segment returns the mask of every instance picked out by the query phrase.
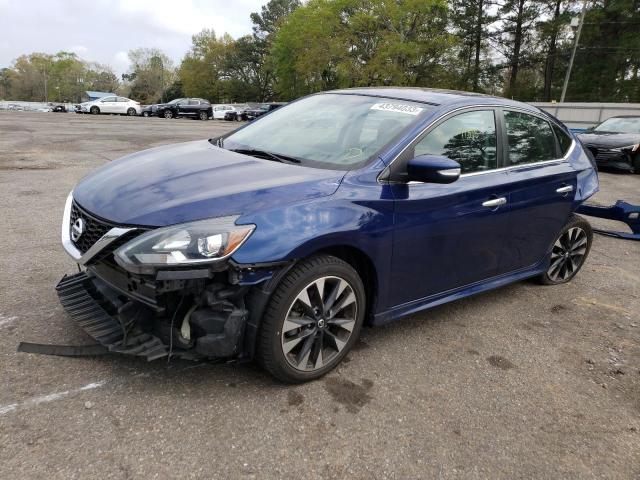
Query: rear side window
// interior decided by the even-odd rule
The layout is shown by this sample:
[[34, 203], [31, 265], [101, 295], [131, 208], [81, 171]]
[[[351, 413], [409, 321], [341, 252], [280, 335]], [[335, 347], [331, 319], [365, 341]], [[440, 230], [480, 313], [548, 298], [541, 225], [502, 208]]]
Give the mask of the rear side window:
[[557, 158], [555, 137], [549, 122], [538, 117], [519, 112], [509, 111], [505, 111], [504, 114], [508, 143], [508, 154], [507, 161], [508, 165], [520, 165], [533, 163], [550, 160]]
[[482, 111], [474, 111], [460, 114], [448, 119], [429, 132], [415, 147], [414, 156], [426, 154], [443, 156], [459, 162], [462, 168], [462, 173], [491, 170], [497, 168], [496, 143], [496, 130], [494, 113], [491, 109]]
[[573, 141], [572, 138], [559, 127], [556, 125], [552, 125], [559, 143], [562, 156], [566, 155]]

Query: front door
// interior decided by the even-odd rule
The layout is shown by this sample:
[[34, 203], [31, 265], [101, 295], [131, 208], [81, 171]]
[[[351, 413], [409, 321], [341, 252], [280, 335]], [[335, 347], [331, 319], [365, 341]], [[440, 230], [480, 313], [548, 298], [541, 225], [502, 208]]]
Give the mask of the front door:
[[533, 266], [544, 259], [572, 212], [577, 183], [577, 172], [564, 157], [572, 142], [558, 136], [567, 135], [543, 117], [528, 113], [512, 110], [503, 110], [506, 134], [505, 157], [510, 185], [510, 211], [509, 226], [499, 271], [505, 273]]
[[114, 95], [109, 97], [106, 97], [100, 100], [100, 104], [99, 108], [101, 113], [117, 113], [117, 99]]
[[496, 112], [490, 108], [462, 112], [446, 118], [430, 130], [402, 155], [407, 159], [423, 154], [441, 155], [458, 161], [462, 168], [462, 177], [452, 184], [391, 183], [395, 199], [394, 238], [392, 258], [391, 306], [402, 304], [484, 280], [497, 275], [502, 247], [507, 230], [509, 214], [509, 179], [506, 172], [500, 169], [500, 151], [498, 147], [501, 135], [496, 126]]

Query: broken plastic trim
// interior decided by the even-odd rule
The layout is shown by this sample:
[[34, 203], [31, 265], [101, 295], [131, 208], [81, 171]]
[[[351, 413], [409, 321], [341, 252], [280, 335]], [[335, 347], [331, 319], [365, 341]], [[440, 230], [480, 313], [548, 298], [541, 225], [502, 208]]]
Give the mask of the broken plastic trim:
[[623, 222], [628, 225], [633, 233], [598, 229], [594, 229], [595, 232], [605, 235], [624, 239], [640, 241], [640, 206], [630, 204], [619, 199], [614, 205], [606, 207], [589, 204], [581, 204], [577, 210], [578, 213], [588, 216]]
[[72, 357], [106, 355], [110, 353], [109, 349], [103, 345], [97, 344], [77, 346], [59, 345], [41, 344], [26, 342], [22, 342], [18, 345], [17, 352], [59, 356], [68, 356]]

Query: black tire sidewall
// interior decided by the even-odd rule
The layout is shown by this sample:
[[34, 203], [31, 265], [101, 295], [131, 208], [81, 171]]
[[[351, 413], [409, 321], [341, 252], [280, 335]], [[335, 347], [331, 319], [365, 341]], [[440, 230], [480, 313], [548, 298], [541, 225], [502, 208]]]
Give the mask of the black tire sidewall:
[[[337, 366], [351, 349], [358, 338], [364, 321], [366, 305], [366, 297], [363, 283], [356, 271], [347, 263], [335, 257], [327, 256], [318, 256], [303, 262], [287, 274], [275, 291], [265, 312], [261, 327], [261, 342], [260, 349], [263, 357], [261, 362], [264, 367], [277, 378], [288, 383], [298, 383], [308, 381], [323, 376]], [[288, 363], [282, 350], [281, 341], [281, 333], [285, 317], [293, 301], [303, 288], [322, 276], [335, 276], [343, 278], [350, 284], [356, 297], [358, 311], [355, 326], [347, 343], [340, 353], [328, 364], [316, 371], [308, 372], [297, 370]]]
[[554, 240], [551, 249], [562, 235], [571, 228], [578, 227], [584, 230], [587, 235], [587, 247], [581, 263], [578, 267], [576, 271], [573, 272], [569, 278], [561, 281], [555, 281], [550, 278], [548, 274], [549, 265], [547, 269], [543, 274], [538, 277], [538, 280], [545, 285], [557, 285], [570, 282], [580, 271], [586, 262], [592, 245], [593, 237], [593, 231], [589, 222], [579, 215], [573, 214], [572, 215], [569, 220]]
[[208, 114], [205, 112], [200, 112], [199, 117], [202, 121], [208, 120]]
[[167, 119], [171, 119], [173, 116], [173, 112], [172, 114], [171, 110], [165, 110], [163, 113], [163, 117]]

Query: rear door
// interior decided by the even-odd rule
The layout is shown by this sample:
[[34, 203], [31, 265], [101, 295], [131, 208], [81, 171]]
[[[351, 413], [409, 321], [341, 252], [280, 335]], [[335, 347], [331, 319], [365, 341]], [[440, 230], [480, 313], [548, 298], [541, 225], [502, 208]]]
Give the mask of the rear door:
[[497, 112], [502, 116], [505, 131], [504, 140], [505, 161], [510, 187], [510, 211], [509, 226], [498, 273], [505, 273], [533, 266], [543, 260], [572, 211], [577, 181], [577, 172], [567, 160], [565, 156], [573, 145], [572, 140], [544, 116], [517, 110], [504, 109]]
[[191, 116], [195, 116], [198, 112], [200, 104], [200, 101], [197, 99], [189, 99], [188, 104], [183, 107], [186, 115]]
[[130, 100], [128, 98], [122, 97], [117, 97], [117, 102], [116, 113], [125, 114], [129, 108], [129, 104]]
[[[455, 182], [447, 185], [412, 182], [391, 184], [395, 202], [395, 225], [392, 263], [391, 302], [396, 305], [427, 297], [488, 279], [496, 275], [499, 267], [501, 251], [508, 226], [508, 205], [509, 183], [506, 171], [501, 168], [501, 132], [494, 108], [483, 107], [449, 115], [425, 134], [397, 160], [402, 162], [421, 154], [442, 155], [457, 161], [462, 165], [462, 176]], [[400, 166], [400, 176], [407, 169]]]

